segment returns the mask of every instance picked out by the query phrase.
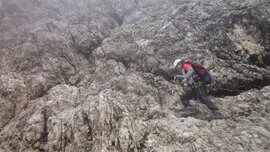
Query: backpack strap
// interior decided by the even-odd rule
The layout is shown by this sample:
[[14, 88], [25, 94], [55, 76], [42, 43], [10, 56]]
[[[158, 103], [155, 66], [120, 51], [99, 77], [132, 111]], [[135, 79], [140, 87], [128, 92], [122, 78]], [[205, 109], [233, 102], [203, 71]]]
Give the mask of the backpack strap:
[[191, 65], [194, 70], [199, 77], [203, 77], [206, 73], [206, 69], [204, 67], [197, 63], [191, 63]]

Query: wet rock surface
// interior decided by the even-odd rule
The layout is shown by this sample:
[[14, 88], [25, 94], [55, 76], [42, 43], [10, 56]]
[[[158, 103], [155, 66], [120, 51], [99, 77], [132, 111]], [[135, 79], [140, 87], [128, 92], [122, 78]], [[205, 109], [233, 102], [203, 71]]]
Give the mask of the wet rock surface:
[[[202, 1], [194, 0], [165, 1], [157, 0], [103, 0], [99, 1], [91, 0], [40, 1], [20, 0], [0, 0], [0, 65], [0, 151], [137, 151], [244, 151], [269, 151], [270, 143], [270, 71], [269, 67], [270, 33], [270, 3], [266, 0], [255, 1], [209, 0]], [[184, 90], [171, 76], [176, 73], [170, 67], [174, 59], [187, 57], [200, 62], [210, 70], [215, 81], [211, 86], [210, 97], [224, 115], [224, 119], [216, 120], [209, 119], [212, 115], [205, 105], [199, 103], [195, 100], [190, 101], [198, 111], [195, 116], [186, 118], [180, 117], [181, 110], [180, 96]]]

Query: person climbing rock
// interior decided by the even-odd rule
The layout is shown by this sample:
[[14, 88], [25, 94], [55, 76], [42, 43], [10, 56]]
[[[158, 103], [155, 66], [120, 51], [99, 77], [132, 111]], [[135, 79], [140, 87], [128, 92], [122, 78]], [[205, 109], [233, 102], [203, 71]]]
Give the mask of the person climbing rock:
[[184, 94], [181, 97], [182, 104], [183, 104], [185, 108], [184, 110], [184, 114], [182, 114], [182, 117], [186, 117], [191, 116], [195, 114], [195, 112], [189, 101], [193, 98], [197, 98], [199, 99], [201, 103], [205, 104], [212, 112], [212, 116], [214, 119], [218, 119], [222, 118], [222, 115], [216, 105], [212, 102], [208, 96], [207, 92], [206, 85], [207, 84], [211, 83], [211, 78], [207, 70], [198, 64], [194, 63], [187, 59], [176, 59], [174, 63], [173, 64], [174, 68], [182, 75], [176, 75], [174, 79], [181, 78], [183, 79], [179, 82], [184, 86], [187, 87]]

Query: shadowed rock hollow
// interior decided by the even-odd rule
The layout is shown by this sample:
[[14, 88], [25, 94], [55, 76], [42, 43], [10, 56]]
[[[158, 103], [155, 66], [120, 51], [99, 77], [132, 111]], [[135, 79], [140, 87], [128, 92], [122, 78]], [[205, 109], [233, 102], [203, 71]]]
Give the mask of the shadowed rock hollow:
[[[0, 151], [97, 151], [155, 151], [159, 152], [218, 151], [269, 151], [270, 141], [270, 2], [266, 0], [202, 0], [173, 0], [169, 1], [155, 0], [62, 0], [58, 1], [50, 0], [43, 1], [21, 0], [0, 0], [0, 109]], [[183, 108], [179, 100], [183, 90], [166, 71], [174, 72], [170, 68], [173, 61], [180, 57], [189, 57], [200, 62], [209, 69], [213, 76], [215, 81], [211, 89], [211, 98], [220, 109], [226, 118], [219, 120], [209, 120], [210, 112], [205, 105], [192, 101], [198, 112], [197, 116], [185, 118], [179, 117], [179, 112], [168, 109], [177, 101], [176, 108]]]

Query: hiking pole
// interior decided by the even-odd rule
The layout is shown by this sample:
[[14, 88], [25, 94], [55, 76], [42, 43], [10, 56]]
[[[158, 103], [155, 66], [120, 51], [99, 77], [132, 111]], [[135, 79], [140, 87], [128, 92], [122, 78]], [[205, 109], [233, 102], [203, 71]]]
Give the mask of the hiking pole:
[[162, 70], [174, 78], [174, 80], [177, 78], [185, 78], [185, 76], [183, 75], [174, 75], [167, 71], [161, 68], [158, 68]]
[[174, 76], [174, 75], [167, 71], [162, 68], [158, 68], [165, 72], [171, 76], [175, 77]]

